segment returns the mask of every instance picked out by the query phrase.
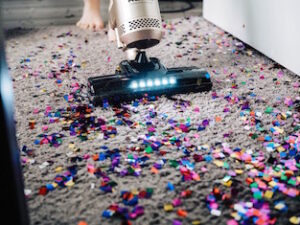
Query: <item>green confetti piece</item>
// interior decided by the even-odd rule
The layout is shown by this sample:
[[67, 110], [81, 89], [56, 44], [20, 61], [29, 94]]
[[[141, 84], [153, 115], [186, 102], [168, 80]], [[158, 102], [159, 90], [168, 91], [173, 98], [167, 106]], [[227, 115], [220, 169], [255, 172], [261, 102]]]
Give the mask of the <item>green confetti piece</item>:
[[177, 140], [176, 139], [176, 137], [172, 137], [168, 140], [173, 141]]
[[229, 165], [228, 162], [224, 162], [223, 165], [224, 168], [229, 169]]
[[151, 146], [147, 146], [145, 150], [147, 154], [148, 153], [152, 153], [153, 151], [152, 147]]
[[281, 176], [281, 180], [282, 180], [286, 181], [287, 179], [287, 175], [286, 177], [283, 173]]
[[133, 159], [134, 158], [132, 154], [128, 154], [128, 159]]
[[134, 169], [131, 167], [128, 168], [128, 173], [131, 174], [135, 173], [134, 172]]
[[273, 112], [273, 108], [269, 106], [269, 107], [266, 108], [265, 113], [267, 114], [271, 114]]
[[250, 184], [250, 187], [253, 188], [257, 188], [258, 186], [259, 185], [255, 182], [254, 182]]
[[254, 192], [253, 195], [254, 198], [257, 199], [261, 199], [262, 197], [262, 193], [260, 192]]
[[146, 188], [146, 192], [152, 195], [154, 191], [154, 189], [152, 188]]
[[254, 140], [258, 138], [258, 134], [254, 133], [254, 134], [250, 137]]
[[[87, 136], [85, 135], [80, 135], [82, 136], [78, 136], [81, 141], [85, 141], [88, 140]], [[60, 143], [61, 143], [61, 141], [57, 141]]]
[[223, 178], [223, 182], [228, 182], [231, 178], [231, 176], [227, 175]]
[[172, 167], [177, 168], [179, 164], [176, 160], [169, 160], [169, 165]]
[[282, 169], [281, 168], [277, 166], [273, 169], [277, 172], [278, 172]]
[[294, 179], [289, 179], [288, 184], [293, 185], [295, 186], [296, 184], [296, 180]]
[[117, 186], [117, 183], [114, 181], [110, 181], [109, 180], [108, 185], [112, 187]]

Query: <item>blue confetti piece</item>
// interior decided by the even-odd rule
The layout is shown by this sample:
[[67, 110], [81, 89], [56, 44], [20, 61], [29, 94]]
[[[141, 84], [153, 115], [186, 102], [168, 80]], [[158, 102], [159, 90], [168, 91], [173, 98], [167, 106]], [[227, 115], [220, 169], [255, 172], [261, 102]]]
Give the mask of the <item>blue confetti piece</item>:
[[47, 190], [52, 191], [55, 189], [53, 185], [51, 184], [46, 184], [46, 186]]
[[206, 129], [204, 126], [199, 126], [197, 130], [200, 131], [202, 131]]
[[116, 123], [118, 125], [122, 125], [123, 124], [122, 120], [117, 120]]
[[134, 107], [136, 107], [140, 104], [139, 103], [138, 101], [134, 101], [133, 104]]
[[265, 137], [265, 141], [271, 141], [272, 139], [272, 137], [268, 135], [266, 136]]
[[286, 152], [280, 152], [280, 156], [281, 158], [285, 158], [287, 156]]
[[293, 149], [289, 151], [289, 156], [295, 156], [297, 153], [296, 149]]
[[100, 153], [99, 156], [99, 161], [104, 161], [106, 158], [106, 154], [104, 153]]
[[258, 219], [258, 217], [254, 217], [252, 218], [253, 224], [256, 224], [256, 222]]
[[109, 210], [104, 210], [102, 214], [102, 217], [106, 218], [110, 218], [113, 214], [113, 212]]
[[67, 94], [65, 95], [64, 96], [65, 101], [69, 102], [68, 101], [68, 95]]
[[213, 160], [212, 156], [208, 155], [205, 155], [204, 157], [205, 161], [210, 162]]
[[170, 182], [168, 182], [167, 185], [166, 189], [170, 191], [174, 191], [175, 189], [174, 185]]
[[129, 200], [123, 199], [123, 203], [126, 205], [133, 206], [137, 204], [138, 204], [138, 196], [134, 196], [133, 198]]

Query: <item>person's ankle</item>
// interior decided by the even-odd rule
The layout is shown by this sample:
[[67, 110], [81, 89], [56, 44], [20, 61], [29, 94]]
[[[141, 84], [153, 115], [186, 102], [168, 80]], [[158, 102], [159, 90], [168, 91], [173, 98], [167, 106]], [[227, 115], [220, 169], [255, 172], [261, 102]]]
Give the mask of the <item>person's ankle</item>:
[[100, 8], [100, 1], [98, 0], [84, 0], [84, 7], [90, 10], [99, 10]]

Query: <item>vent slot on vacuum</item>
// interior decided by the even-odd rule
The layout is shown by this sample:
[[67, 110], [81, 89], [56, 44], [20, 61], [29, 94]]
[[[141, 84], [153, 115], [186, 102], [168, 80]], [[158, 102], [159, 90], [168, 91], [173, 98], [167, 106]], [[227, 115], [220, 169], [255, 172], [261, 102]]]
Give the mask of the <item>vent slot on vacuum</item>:
[[158, 19], [152, 18], [140, 18], [135, 20], [129, 21], [129, 30], [131, 31], [136, 29], [147, 28], [153, 27], [154, 28], [160, 28], [160, 21]]
[[119, 26], [119, 30], [120, 34], [121, 35], [127, 32], [132, 31], [139, 29], [146, 28], [156, 28], [160, 29], [161, 28], [160, 21], [159, 19], [153, 18], [139, 18], [141, 19], [136, 19], [125, 23]]

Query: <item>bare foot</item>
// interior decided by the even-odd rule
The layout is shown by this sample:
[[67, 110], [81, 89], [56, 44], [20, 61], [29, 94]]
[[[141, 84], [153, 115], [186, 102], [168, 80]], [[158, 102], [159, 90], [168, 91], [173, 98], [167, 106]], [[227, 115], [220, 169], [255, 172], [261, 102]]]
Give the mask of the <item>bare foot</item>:
[[100, 0], [84, 0], [84, 5], [83, 14], [81, 18], [77, 23], [76, 25], [81, 28], [83, 29], [98, 30], [102, 29], [104, 28], [104, 24], [101, 17], [100, 12]]

